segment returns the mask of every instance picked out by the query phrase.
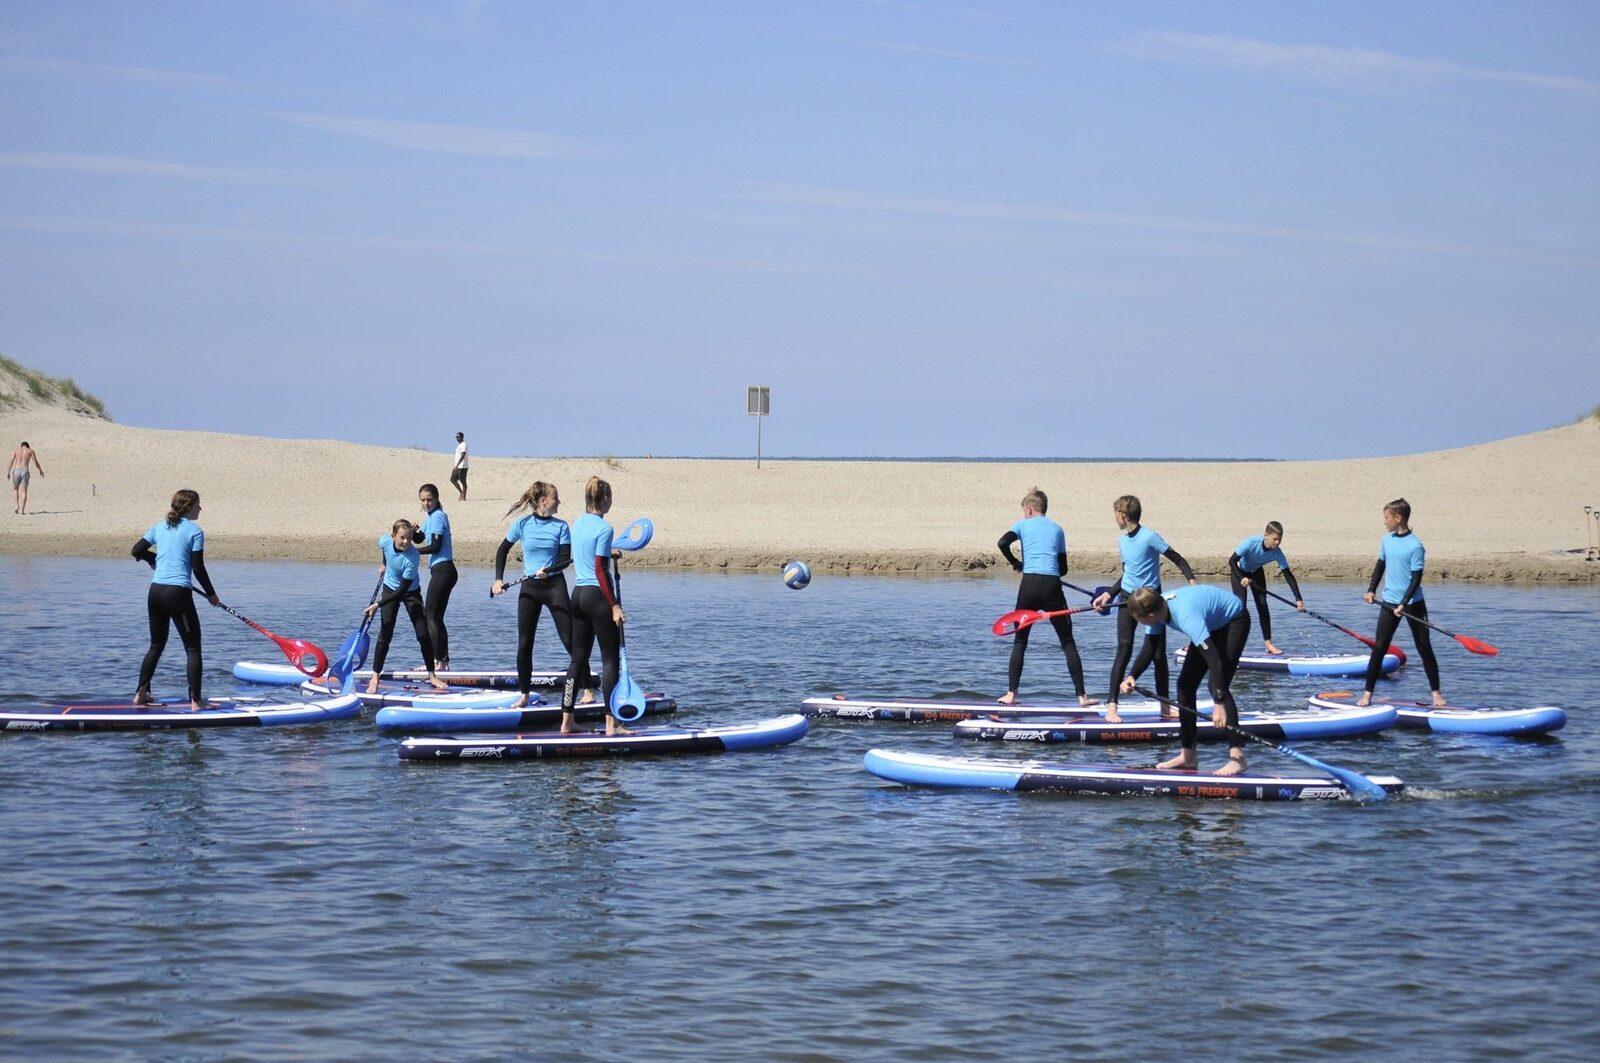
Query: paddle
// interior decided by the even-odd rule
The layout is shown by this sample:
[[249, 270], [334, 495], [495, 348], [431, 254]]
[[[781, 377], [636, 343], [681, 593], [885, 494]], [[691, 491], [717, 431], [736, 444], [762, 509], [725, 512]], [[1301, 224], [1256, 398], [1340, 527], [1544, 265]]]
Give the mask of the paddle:
[[[619, 627], [619, 677], [609, 700], [610, 711], [619, 720], [625, 723], [635, 721], [643, 715], [646, 705], [645, 693], [629, 674], [625, 642], [625, 624]], [[613, 576], [618, 604], [621, 605], [620, 582], [620, 564], [613, 560]]]
[[[298, 670], [313, 678], [323, 675], [328, 669], [328, 658], [322, 649], [309, 641], [283, 638], [273, 633], [229, 606], [218, 602], [217, 606], [273, 641]], [[205, 594], [197, 588], [190, 587], [192, 592]]]
[[[1346, 769], [1339, 768], [1258, 735], [1224, 724], [1221, 729], [1232, 735], [1245, 737], [1287, 755], [1331, 776], [1343, 784], [1357, 800], [1385, 801], [1388, 795], [1382, 786], [1363, 775]], [[1173, 707], [1200, 720], [1200, 714], [1195, 710], [1160, 697], [1147, 689], [1135, 686], [1135, 691], [1146, 697]]]
[[[1308, 608], [1303, 610], [1307, 615], [1328, 625], [1354, 638], [1372, 648], [1376, 649], [1376, 642], [1372, 639], [1343, 626]], [[1395, 655], [1402, 666], [1406, 663], [1406, 656], [1400, 648], [1392, 645], [1386, 652]], [[1286, 604], [1294, 606], [1294, 601], [1269, 589], [1265, 592], [1270, 596]]]
[[[347, 680], [352, 673], [364, 663], [370, 646], [370, 638], [367, 632], [373, 618], [364, 611], [362, 621], [354, 631], [345, 638], [329, 671], [329, 675], [338, 679], [341, 685]], [[383, 586], [383, 577], [380, 576], [369, 599], [368, 607], [375, 602]]]
[[653, 521], [646, 516], [636, 519], [626, 527], [620, 537], [615, 538], [612, 545], [614, 549], [632, 552], [642, 549], [649, 544], [653, 536]]
[[1062, 610], [1044, 611], [1021, 609], [1012, 611], [998, 618], [991, 626], [992, 633], [997, 636], [1009, 636], [1038, 622], [1060, 616], [1067, 616], [1090, 611], [1098, 611], [1092, 605]]
[[[1499, 653], [1498, 648], [1473, 637], [1456, 633], [1425, 619], [1403, 611], [1400, 616], [1451, 637], [1471, 653], [1483, 656], [1493, 656]], [[1393, 609], [1393, 606], [1380, 602], [1375, 602], [1380, 608]]]

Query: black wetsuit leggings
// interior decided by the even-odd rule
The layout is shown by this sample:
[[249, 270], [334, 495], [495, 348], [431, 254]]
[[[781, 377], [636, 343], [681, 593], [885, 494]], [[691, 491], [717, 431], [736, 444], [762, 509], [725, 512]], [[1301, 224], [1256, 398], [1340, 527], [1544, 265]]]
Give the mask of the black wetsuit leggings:
[[1230, 573], [1230, 582], [1234, 594], [1248, 607], [1245, 595], [1247, 590], [1254, 599], [1264, 641], [1271, 641], [1271, 625], [1266, 584], [1263, 569], [1242, 572], [1242, 576], [1251, 580], [1248, 589], [1240, 584], [1240, 574]]
[[425, 600], [424, 610], [436, 660], [441, 666], [449, 661], [448, 631], [443, 620], [451, 593], [458, 580], [458, 573], [452, 561], [435, 562], [430, 567], [430, 577]]
[[[542, 609], [549, 609], [559, 639], [570, 660], [572, 655], [573, 608], [565, 580], [560, 574], [542, 579], [529, 579], [522, 583], [518, 601], [518, 641], [516, 661], [519, 691], [527, 696], [531, 690], [532, 656], [537, 626]], [[579, 688], [592, 684], [586, 652], [578, 678]]]
[[380, 630], [373, 658], [373, 669], [375, 673], [382, 673], [398, 617], [399, 608], [404, 605], [412, 624], [428, 670], [433, 671], [436, 661], [422, 598], [418, 590], [412, 589], [382, 605], [380, 612]]
[[[1114, 704], [1119, 698], [1119, 686], [1126, 673], [1132, 654], [1136, 624], [1130, 609], [1124, 606], [1118, 610], [1117, 630], [1118, 639], [1111, 677], [1109, 698]], [[1154, 674], [1158, 694], [1164, 699], [1170, 697], [1170, 685], [1166, 646], [1166, 630], [1163, 626], [1156, 634], [1147, 635], [1146, 640], [1153, 654]], [[1121, 598], [1126, 599], [1128, 592], [1124, 592]]]
[[177, 627], [187, 655], [187, 682], [190, 700], [197, 702], [201, 700], [202, 649], [201, 632], [193, 594], [188, 587], [151, 583], [147, 599], [150, 645], [140, 667], [138, 690], [148, 694], [155, 669], [168, 641], [169, 624]]
[[607, 705], [620, 673], [620, 632], [612, 617], [611, 606], [600, 589], [593, 586], [578, 586], [573, 597], [571, 656], [563, 691], [562, 706], [564, 712], [572, 712], [580, 685], [589, 674], [588, 659], [597, 638], [600, 646], [602, 661], [601, 701]]
[[[1039, 574], [1024, 574], [1019, 585], [1015, 608], [1046, 611], [1065, 610], [1067, 606], [1059, 577]], [[1077, 695], [1082, 698], [1086, 693], [1081, 658], [1073, 635], [1070, 615], [1050, 618], [1065, 655], [1069, 672]], [[1015, 633], [1009, 664], [1008, 691], [1017, 691], [1021, 678], [1024, 658], [1032, 626], [1021, 628]]]
[[[1384, 603], [1378, 618], [1374, 642], [1365, 677], [1365, 691], [1372, 693], [1382, 669], [1382, 662], [1398, 629], [1401, 618], [1394, 616], [1394, 603]], [[1438, 664], [1431, 645], [1430, 629], [1417, 621], [1427, 619], [1426, 603], [1416, 599], [1405, 610], [1417, 618], [1407, 620], [1417, 651], [1422, 659], [1431, 692], [1439, 690], [1441, 682]]]
[[[1195, 712], [1199, 685], [1202, 677], [1207, 677], [1212, 699], [1225, 708], [1227, 725], [1237, 728], [1238, 710], [1229, 687], [1251, 631], [1248, 610], [1241, 610], [1240, 614], [1226, 625], [1212, 630], [1207, 641], [1215, 651], [1220, 671], [1214, 673], [1207, 654], [1195, 646], [1190, 646], [1179, 672], [1177, 702], [1181, 707], [1191, 711], [1180, 711], [1180, 732], [1182, 748], [1190, 751], [1196, 747], [1198, 723]], [[1237, 733], [1229, 736], [1229, 750], [1242, 748], [1245, 740]]]

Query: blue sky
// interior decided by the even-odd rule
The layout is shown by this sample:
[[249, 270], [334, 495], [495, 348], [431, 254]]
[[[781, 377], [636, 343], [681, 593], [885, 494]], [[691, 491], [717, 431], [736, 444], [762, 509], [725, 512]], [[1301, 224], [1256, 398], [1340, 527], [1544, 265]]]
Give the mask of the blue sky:
[[743, 388], [771, 385], [773, 414], [761, 428], [766, 455], [1357, 456], [1437, 449], [1550, 427], [1593, 409], [1600, 303], [1600, 3], [1093, 4], [967, 0], [511, 2], [5, 2], [0, 5], [0, 354], [83, 384], [122, 422], [447, 449], [459, 427], [480, 454], [744, 455], [756, 445]]

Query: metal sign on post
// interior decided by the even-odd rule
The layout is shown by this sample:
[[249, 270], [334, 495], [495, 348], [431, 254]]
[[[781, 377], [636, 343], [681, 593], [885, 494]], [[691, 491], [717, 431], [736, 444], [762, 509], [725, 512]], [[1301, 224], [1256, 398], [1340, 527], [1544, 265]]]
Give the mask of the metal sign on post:
[[757, 436], [757, 468], [761, 468], [761, 418], [770, 415], [770, 386], [747, 386], [747, 415], [756, 417], [758, 429]]

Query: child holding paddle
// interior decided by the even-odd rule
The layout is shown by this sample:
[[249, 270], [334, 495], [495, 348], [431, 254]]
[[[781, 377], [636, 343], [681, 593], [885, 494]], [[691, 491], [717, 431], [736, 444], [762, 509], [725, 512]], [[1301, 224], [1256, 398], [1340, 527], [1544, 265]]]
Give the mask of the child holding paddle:
[[418, 497], [424, 520], [418, 532], [416, 543], [418, 553], [428, 555], [430, 579], [424, 604], [424, 611], [435, 652], [437, 670], [449, 670], [449, 642], [444, 617], [451, 593], [459, 578], [453, 562], [453, 545], [449, 519], [439, 501], [439, 493], [436, 484], [426, 483], [419, 488]]
[[[608, 570], [612, 557], [621, 555], [613, 550], [614, 528], [604, 519], [612, 504], [612, 489], [607, 481], [591, 476], [585, 488], [586, 513], [570, 528], [574, 575], [571, 657], [563, 690], [561, 732], [568, 733], [578, 731], [573, 712], [580, 683], [587, 673], [589, 656], [598, 638], [602, 660], [601, 699], [608, 707], [620, 674], [621, 629], [626, 619]], [[629, 733], [609, 710], [606, 717], [606, 735]]]
[[[1033, 487], [1021, 500], [1022, 518], [999, 539], [998, 548], [1016, 571], [1022, 573], [1016, 600], [1016, 608], [1065, 613], [1067, 609], [1061, 579], [1067, 572], [1066, 542], [1064, 532], [1060, 525], [1046, 517], [1048, 502], [1046, 493]], [[1057, 615], [1050, 619], [1065, 655], [1069, 673], [1081, 706], [1096, 705], [1098, 700], [1087, 697], [1080, 655], [1073, 636], [1070, 615]], [[1015, 702], [1031, 627], [1023, 627], [1016, 631], [1010, 657], [1007, 691], [997, 701], [1008, 706]], [[1022, 543], [1022, 559], [1012, 553], [1012, 544]]]
[[[520, 696], [512, 707], [525, 707], [530, 699], [533, 650], [537, 626], [542, 610], [549, 609], [559, 639], [570, 659], [572, 652], [572, 605], [563, 571], [572, 564], [572, 536], [568, 524], [555, 516], [560, 504], [559, 492], [553, 484], [536, 480], [506, 512], [507, 517], [525, 508], [531, 512], [512, 522], [495, 556], [495, 578], [490, 590], [491, 598], [505, 592], [504, 572], [510, 550], [515, 543], [521, 542], [524, 572], [517, 603], [518, 639], [516, 658]], [[588, 658], [585, 654], [581, 678], [585, 687], [581, 704], [593, 699], [587, 687]]]
[[1421, 588], [1425, 565], [1425, 548], [1409, 527], [1411, 507], [1405, 498], [1396, 498], [1383, 508], [1383, 519], [1386, 531], [1364, 600], [1371, 605], [1377, 600], [1379, 581], [1383, 581], [1382, 604], [1365, 678], [1365, 689], [1358, 706], [1370, 705], [1383, 660], [1402, 617], [1407, 619], [1413, 640], [1424, 665], [1434, 706], [1445, 707], [1448, 703], [1441, 691], [1440, 671], [1431, 645], [1426, 606]]
[[[1126, 597], [1141, 588], [1150, 586], [1159, 594], [1161, 588], [1160, 563], [1163, 556], [1177, 566], [1191, 585], [1197, 582], [1192, 567], [1159, 534], [1141, 524], [1142, 504], [1136, 496], [1124, 495], [1113, 503], [1114, 518], [1122, 534], [1118, 539], [1122, 567], [1118, 589], [1097, 595], [1093, 603], [1099, 609], [1107, 608], [1118, 593]], [[1132, 651], [1135, 621], [1131, 608], [1124, 608], [1118, 618], [1118, 642], [1112, 670], [1106, 720], [1119, 723], [1117, 704], [1120, 689]], [[1169, 698], [1170, 688], [1164, 629], [1158, 625], [1147, 630], [1145, 645], [1154, 656], [1157, 689], [1162, 699]], [[1170, 716], [1169, 712], [1163, 707], [1162, 716]]]
[[202, 662], [201, 631], [193, 599], [193, 578], [212, 606], [221, 606], [204, 564], [204, 533], [197, 522], [202, 509], [198, 492], [182, 488], [173, 494], [165, 521], [153, 525], [132, 547], [132, 557], [150, 565], [154, 573], [147, 597], [150, 644], [141, 664], [134, 704], [155, 704], [149, 687], [168, 638], [169, 625], [177, 627], [186, 652], [187, 684], [193, 710], [200, 711], [205, 705], [201, 690]]
[[1305, 605], [1296, 580], [1281, 549], [1284, 528], [1279, 521], [1269, 521], [1261, 535], [1246, 537], [1229, 557], [1230, 579], [1233, 591], [1243, 603], [1246, 587], [1254, 597], [1266, 651], [1270, 655], [1281, 655], [1283, 651], [1273, 644], [1264, 568], [1266, 562], [1275, 561], [1283, 578], [1294, 597], [1296, 610], [1304, 611]]
[[368, 686], [368, 693], [376, 693], [400, 609], [403, 604], [411, 621], [423, 656], [429, 684], [442, 691], [448, 687], [436, 674], [435, 657], [420, 591], [420, 555], [412, 540], [414, 525], [404, 518], [393, 523], [391, 535], [379, 537], [377, 543], [383, 555], [382, 582], [384, 594], [365, 609], [366, 616], [381, 613], [380, 631], [373, 657], [373, 674]]
[[[1165, 599], [1155, 587], [1141, 587], [1129, 596], [1126, 612], [1145, 625], [1171, 624], [1190, 639], [1191, 646], [1179, 673], [1177, 701], [1181, 717], [1180, 728], [1181, 752], [1176, 756], [1158, 764], [1159, 769], [1197, 769], [1197, 693], [1201, 677], [1206, 676], [1214, 703], [1212, 725], [1236, 729], [1229, 732], [1229, 759], [1216, 775], [1237, 775], [1245, 769], [1244, 733], [1237, 730], [1238, 712], [1229, 686], [1250, 632], [1249, 616], [1241, 599], [1217, 587], [1193, 585], [1180, 588]], [[1133, 666], [1133, 673], [1120, 682], [1122, 693], [1133, 691], [1136, 677], [1148, 662], [1154, 639], [1148, 639]]]

